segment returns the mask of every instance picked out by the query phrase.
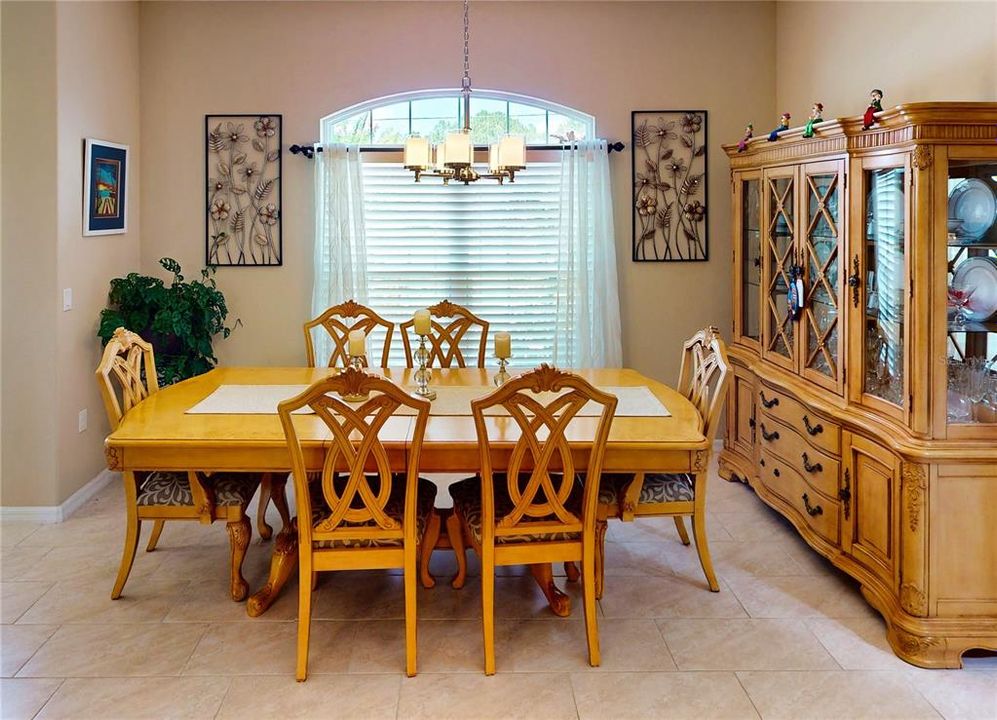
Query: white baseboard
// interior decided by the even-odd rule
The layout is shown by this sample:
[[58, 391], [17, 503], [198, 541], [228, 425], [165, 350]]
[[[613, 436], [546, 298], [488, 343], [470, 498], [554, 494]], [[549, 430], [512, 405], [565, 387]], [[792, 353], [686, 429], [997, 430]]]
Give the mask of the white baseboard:
[[60, 523], [68, 518], [119, 475], [105, 468], [96, 476], [58, 506], [22, 506], [12, 507], [8, 506], [0, 507], [0, 520], [47, 524]]

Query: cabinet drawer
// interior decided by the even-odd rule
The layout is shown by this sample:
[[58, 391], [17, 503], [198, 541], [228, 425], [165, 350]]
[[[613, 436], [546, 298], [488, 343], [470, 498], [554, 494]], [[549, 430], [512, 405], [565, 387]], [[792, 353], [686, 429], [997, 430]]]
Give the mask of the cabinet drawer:
[[836, 546], [840, 544], [839, 506], [838, 502], [827, 497], [811, 485], [787, 463], [763, 447], [760, 462], [760, 478], [765, 487], [789, 504], [812, 530], [829, 542]]
[[830, 497], [837, 497], [839, 486], [840, 460], [816, 448], [801, 435], [787, 425], [775, 419], [770, 414], [762, 414], [758, 429], [758, 434], [762, 447], [774, 453], [787, 463], [810, 484]]
[[840, 427], [833, 423], [819, 416], [791, 397], [767, 388], [759, 389], [758, 398], [761, 410], [787, 424], [816, 446], [834, 455], [840, 455]]

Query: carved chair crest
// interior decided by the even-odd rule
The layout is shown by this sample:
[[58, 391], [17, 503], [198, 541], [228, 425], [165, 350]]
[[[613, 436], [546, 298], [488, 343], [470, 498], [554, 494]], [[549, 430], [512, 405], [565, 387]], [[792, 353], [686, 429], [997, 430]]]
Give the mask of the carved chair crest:
[[725, 346], [716, 327], [711, 326], [699, 331], [683, 344], [683, 357], [678, 388], [696, 407], [704, 421], [704, 433], [711, 441], [716, 432], [720, 409], [725, 399], [727, 386], [729, 379], [729, 367]]
[[[467, 308], [446, 299], [430, 308], [432, 333], [427, 336], [429, 356], [426, 364], [444, 368], [452, 367], [455, 361], [460, 368], [467, 367], [465, 358], [460, 348], [460, 344], [469, 330], [476, 327], [480, 329], [480, 339], [478, 344], [477, 367], [484, 368], [489, 323], [470, 312]], [[411, 368], [414, 364], [410, 334], [414, 326], [414, 320], [410, 319], [400, 325], [407, 365]], [[449, 319], [445, 324], [440, 319]]]
[[119, 326], [115, 331], [105, 348], [96, 372], [106, 411], [112, 428], [117, 426], [125, 414], [134, 406], [159, 389], [152, 345], [144, 341], [138, 334]]
[[[348, 365], [348, 337], [351, 330], [363, 330], [366, 336], [379, 327], [385, 329], [385, 337], [381, 357], [381, 367], [387, 367], [394, 327], [394, 323], [387, 321], [370, 308], [351, 299], [327, 309], [317, 317], [304, 324], [304, 330], [307, 360], [309, 367], [316, 367], [315, 353], [312, 335], [312, 330], [317, 327], [322, 327], [328, 334], [334, 346], [326, 364], [331, 367]], [[368, 358], [364, 357], [364, 366], [368, 365]], [[344, 319], [353, 321], [344, 323]]]

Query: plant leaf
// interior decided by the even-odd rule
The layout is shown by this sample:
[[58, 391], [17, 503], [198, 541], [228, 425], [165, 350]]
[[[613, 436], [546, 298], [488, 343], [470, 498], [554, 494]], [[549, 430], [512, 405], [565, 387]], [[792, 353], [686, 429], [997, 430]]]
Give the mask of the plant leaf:
[[218, 172], [225, 177], [229, 177], [231, 173], [231, 169], [229, 165], [223, 162], [219, 162], [217, 168], [218, 166]]
[[258, 152], [265, 152], [265, 147], [261, 141], [257, 138], [252, 139], [252, 147]]
[[655, 234], [655, 229], [651, 228], [643, 233], [640, 238], [639, 242], [645, 242], [653, 238]]
[[670, 148], [661, 153], [661, 160], [666, 160], [672, 157], [674, 153], [673, 149]]
[[705, 154], [706, 148], [705, 144], [695, 149], [693, 156], [695, 157], [699, 157]]
[[693, 141], [688, 137], [683, 135], [680, 139], [683, 145], [688, 148], [693, 148]]
[[235, 156], [233, 160], [233, 165], [238, 165], [242, 164], [246, 161], [247, 157], [245, 153], [240, 153]]
[[272, 179], [264, 181], [262, 179], [256, 186], [254, 194], [255, 198], [259, 201], [266, 199], [269, 195], [272, 189], [274, 181]]
[[266, 159], [267, 162], [273, 162], [277, 160], [280, 155], [280, 151], [276, 149], [272, 150], [267, 154]]
[[239, 232], [243, 230], [244, 226], [244, 210], [240, 209], [231, 217], [230, 225], [233, 232]]

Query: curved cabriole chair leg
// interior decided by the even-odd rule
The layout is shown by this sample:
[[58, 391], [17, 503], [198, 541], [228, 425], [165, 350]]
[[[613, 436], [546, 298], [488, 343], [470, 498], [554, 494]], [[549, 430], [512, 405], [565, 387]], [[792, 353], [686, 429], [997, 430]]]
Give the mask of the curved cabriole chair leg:
[[154, 521], [153, 528], [146, 548], [146, 552], [151, 552], [155, 550], [165, 525], [165, 520], [159, 519]]

